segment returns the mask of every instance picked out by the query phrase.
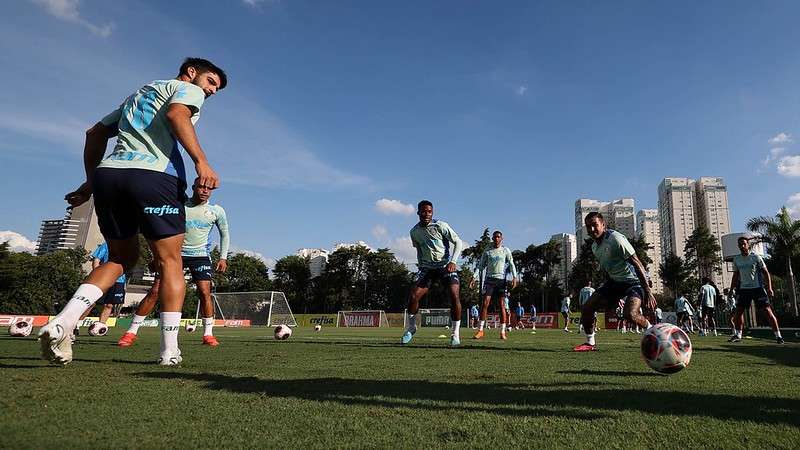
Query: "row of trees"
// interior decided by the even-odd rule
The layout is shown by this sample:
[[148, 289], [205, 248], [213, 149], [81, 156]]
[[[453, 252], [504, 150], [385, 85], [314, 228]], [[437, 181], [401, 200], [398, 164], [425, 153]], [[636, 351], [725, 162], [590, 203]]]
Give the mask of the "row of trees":
[[[241, 253], [230, 255], [228, 273], [214, 275], [217, 292], [284, 291], [295, 313], [314, 313], [356, 309], [404, 310], [408, 292], [415, 275], [387, 249], [371, 251], [364, 247], [339, 248], [330, 254], [324, 274], [312, 279], [307, 258], [287, 256], [278, 260], [270, 278], [267, 266], [260, 259]], [[10, 252], [4, 243], [0, 248], [0, 313], [53, 314], [73, 292], [85, 275], [81, 268], [88, 255], [80, 249], [60, 251], [41, 256]], [[563, 294], [576, 292], [590, 281], [596, 286], [603, 282], [605, 275], [600, 271], [591, 251], [591, 240], [581, 243], [578, 257], [574, 262], [565, 287], [550, 275], [561, 262], [558, 242], [547, 242], [511, 252], [520, 277], [518, 286], [511, 293], [513, 299], [527, 305], [534, 303], [542, 311], [557, 310]], [[687, 239], [684, 259], [670, 254], [656, 268], [646, 253], [652, 247], [641, 237], [631, 241], [637, 255], [653, 276], [659, 276], [670, 294], [658, 299], [663, 307], [671, 307], [675, 294], [698, 291], [701, 277], [722, 273], [723, 264], [718, 240], [706, 229], [700, 227]], [[798, 315], [794, 273], [800, 265], [800, 221], [793, 220], [785, 208], [775, 218], [757, 217], [748, 221], [747, 228], [761, 234], [761, 240], [769, 246], [768, 270], [777, 278], [777, 289], [787, 288], [781, 295], [791, 303], [793, 314]], [[463, 304], [478, 303], [478, 290], [468, 288], [481, 254], [492, 245], [488, 227], [463, 253], [463, 262], [460, 271]], [[449, 303], [443, 287], [435, 284], [422, 307], [446, 307]], [[193, 314], [197, 299], [193, 292], [188, 289], [184, 312]], [[134, 273], [142, 274], [150, 251], [142, 244], [142, 257]], [[217, 261], [220, 255], [216, 249], [212, 253], [212, 260]]]

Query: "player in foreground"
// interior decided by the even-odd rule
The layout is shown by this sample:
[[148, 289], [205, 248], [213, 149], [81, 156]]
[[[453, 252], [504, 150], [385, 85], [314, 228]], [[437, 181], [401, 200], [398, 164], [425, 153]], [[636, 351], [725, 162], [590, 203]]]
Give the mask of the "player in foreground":
[[410, 292], [408, 307], [408, 324], [401, 340], [402, 345], [410, 343], [416, 331], [415, 317], [419, 308], [419, 302], [427, 293], [433, 280], [438, 279], [448, 287], [448, 291], [451, 301], [451, 327], [452, 333], [450, 343], [451, 347], [460, 345], [460, 321], [461, 315], [460, 292], [460, 284], [456, 263], [463, 248], [463, 244], [456, 232], [445, 222], [433, 219], [433, 204], [427, 200], [421, 200], [418, 205], [418, 212], [419, 222], [410, 231], [412, 245], [416, 248], [419, 271], [416, 276], [416, 281]]
[[749, 308], [754, 300], [757, 308], [764, 312], [772, 328], [778, 345], [784, 343], [777, 320], [773, 312], [768, 298], [774, 296], [770, 275], [762, 258], [750, 250], [748, 237], [741, 236], [737, 242], [741, 254], [734, 256], [733, 263], [736, 268], [731, 283], [731, 292], [738, 286], [736, 309], [734, 319], [735, 333], [728, 342], [740, 342], [742, 338], [742, 331], [744, 324], [744, 311]]
[[[83, 204], [93, 195], [100, 229], [109, 246], [109, 261], [92, 270], [61, 312], [39, 331], [42, 357], [56, 364], [68, 364], [72, 359], [72, 346], [69, 335], [82, 313], [104, 295], [121, 275], [133, 267], [139, 256], [139, 231], [146, 238], [161, 271], [161, 350], [158, 364], [175, 365], [182, 361], [177, 338], [185, 289], [180, 252], [185, 230], [185, 214], [183, 206], [186, 196], [185, 170], [178, 142], [185, 149], [194, 163], [199, 185], [214, 189], [219, 185], [219, 178], [209, 164], [197, 138], [194, 127], [205, 99], [227, 86], [226, 72], [205, 59], [189, 58], [181, 65], [177, 79], [154, 81], [142, 87], [130, 96], [116, 109], [87, 131], [84, 153], [85, 182], [76, 190], [67, 194], [64, 199], [73, 207]], [[108, 139], [118, 136], [115, 147], [109, 156], [103, 159]]]
[[[477, 266], [478, 271], [477, 280], [483, 279], [482, 290], [483, 299], [478, 332], [472, 338], [477, 339], [484, 338], [484, 329], [490, 302], [493, 297], [497, 298], [501, 324], [500, 339], [507, 340], [507, 330], [510, 320], [508, 312], [506, 288], [507, 287], [506, 274], [507, 266], [512, 274], [512, 290], [517, 284], [517, 273], [510, 248], [502, 246], [503, 234], [499, 231], [494, 231], [492, 235], [492, 247], [485, 250], [481, 256]], [[470, 286], [472, 288], [476, 287], [474, 278]]]
[[586, 337], [586, 342], [574, 348], [574, 351], [582, 352], [596, 350], [594, 323], [594, 313], [601, 308], [608, 310], [616, 304], [619, 298], [624, 298], [624, 319], [645, 329], [650, 328], [650, 323], [640, 312], [641, 300], [646, 300], [646, 306], [651, 312], [656, 306], [656, 301], [650, 290], [643, 265], [636, 255], [634, 249], [625, 236], [618, 232], [607, 228], [602, 214], [593, 211], [586, 216], [585, 223], [588, 233], [593, 240], [592, 251], [600, 267], [607, 272], [609, 279], [593, 293], [582, 309], [581, 319]]
[[[181, 252], [183, 267], [189, 270], [198, 292], [204, 329], [202, 344], [214, 347], [220, 344], [213, 335], [214, 313], [214, 304], [211, 292], [213, 272], [210, 256], [211, 245], [209, 239], [212, 228], [216, 225], [220, 238], [220, 259], [216, 265], [216, 271], [223, 273], [227, 271], [227, 257], [230, 241], [228, 223], [224, 209], [220, 206], [209, 204], [212, 189], [202, 185], [201, 187], [196, 179], [192, 187], [193, 195], [185, 205], [186, 223], [186, 231]], [[158, 298], [161, 281], [158, 274], [153, 285], [148, 293], [138, 306], [128, 331], [118, 341], [118, 346], [127, 347], [134, 343], [140, 326], [153, 309]]]

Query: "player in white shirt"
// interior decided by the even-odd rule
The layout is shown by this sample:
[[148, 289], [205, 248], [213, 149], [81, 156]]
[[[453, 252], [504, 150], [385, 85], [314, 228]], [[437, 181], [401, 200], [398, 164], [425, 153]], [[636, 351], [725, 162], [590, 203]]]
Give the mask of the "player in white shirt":
[[744, 312], [755, 301], [757, 308], [765, 313], [775, 335], [776, 342], [780, 345], [784, 343], [777, 320], [772, 310], [769, 300], [774, 294], [772, 287], [771, 278], [763, 259], [758, 255], [750, 251], [748, 238], [742, 236], [737, 241], [741, 254], [734, 257], [733, 263], [736, 268], [731, 284], [731, 290], [737, 289], [737, 296], [736, 311], [734, 321], [736, 328], [736, 334], [728, 341], [733, 342], [740, 342], [742, 337], [742, 329], [744, 325]]
[[568, 328], [569, 322], [569, 318], [570, 306], [571, 300], [569, 294], [562, 299], [560, 312], [564, 320], [565, 326], [563, 331], [568, 333], [570, 332]]

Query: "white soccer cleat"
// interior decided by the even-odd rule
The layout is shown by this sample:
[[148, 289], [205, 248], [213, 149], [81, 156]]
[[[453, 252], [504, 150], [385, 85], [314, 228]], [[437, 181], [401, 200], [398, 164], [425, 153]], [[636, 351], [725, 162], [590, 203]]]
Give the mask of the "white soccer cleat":
[[47, 360], [56, 365], [65, 365], [72, 361], [73, 356], [72, 351], [72, 337], [71, 333], [68, 334], [60, 323], [50, 322], [41, 328], [38, 334], [38, 338], [41, 349], [41, 358]]
[[175, 366], [179, 365], [182, 361], [181, 353], [179, 349], [175, 352], [166, 351], [161, 354], [157, 362], [158, 365], [167, 366]]

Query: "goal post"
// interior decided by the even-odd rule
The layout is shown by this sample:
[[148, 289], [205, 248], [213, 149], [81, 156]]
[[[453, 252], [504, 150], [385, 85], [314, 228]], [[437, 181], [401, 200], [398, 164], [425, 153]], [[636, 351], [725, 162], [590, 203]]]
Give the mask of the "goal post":
[[384, 310], [364, 310], [362, 311], [339, 311], [337, 314], [337, 327], [389, 327], [388, 319]]
[[258, 291], [256, 292], [229, 292], [212, 294], [214, 302], [224, 319], [226, 326], [242, 326], [243, 321], [248, 321], [251, 325], [274, 326], [283, 324], [296, 328], [297, 323], [284, 293], [279, 291]]

